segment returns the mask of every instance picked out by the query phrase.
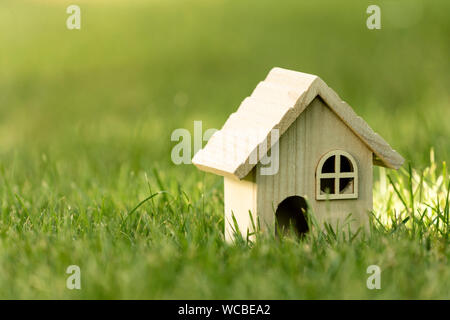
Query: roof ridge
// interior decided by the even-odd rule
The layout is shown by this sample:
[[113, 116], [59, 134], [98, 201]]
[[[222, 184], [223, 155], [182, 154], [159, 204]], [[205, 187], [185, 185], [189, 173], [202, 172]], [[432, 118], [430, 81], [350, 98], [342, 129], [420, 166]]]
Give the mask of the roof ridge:
[[[200, 169], [213, 172], [222, 175], [232, 176], [241, 179], [245, 177], [260, 160], [259, 155], [256, 163], [249, 163], [250, 156], [264, 144], [269, 143], [270, 149], [305, 109], [317, 96], [321, 97], [330, 108], [366, 145], [380, 159], [381, 163], [388, 167], [397, 169], [401, 166], [404, 160], [385, 140], [371, 129], [369, 125], [318, 76], [275, 67], [269, 73], [264, 81], [259, 82], [251, 95], [243, 100], [236, 112], [231, 114], [220, 131], [213, 136], [204, 148], [195, 155], [192, 161]], [[264, 139], [249, 137], [246, 129], [252, 128], [258, 130], [258, 126], [265, 134]], [[220, 141], [219, 136], [226, 139], [228, 134], [232, 139], [239, 139], [239, 133], [243, 133], [241, 139], [250, 141], [247, 145], [242, 141], [238, 141], [234, 144], [224, 141]], [[270, 134], [273, 129], [279, 129], [278, 139], [270, 142]], [[257, 116], [259, 124], [249, 123], [247, 116]], [[235, 162], [224, 159], [230, 156], [234, 156]], [[280, 111], [274, 110], [273, 106], [280, 106]], [[258, 105], [262, 112], [258, 112]], [[268, 122], [264, 121], [267, 116]]]

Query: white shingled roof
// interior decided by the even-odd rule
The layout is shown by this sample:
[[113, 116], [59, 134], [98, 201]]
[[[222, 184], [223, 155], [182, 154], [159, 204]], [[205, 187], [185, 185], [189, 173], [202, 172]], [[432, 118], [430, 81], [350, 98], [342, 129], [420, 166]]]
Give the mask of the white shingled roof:
[[205, 147], [196, 153], [192, 161], [199, 169], [226, 176], [231, 176], [241, 179], [247, 175], [260, 159], [257, 150], [264, 145], [272, 146], [278, 139], [272, 139], [271, 131], [277, 128], [280, 137], [313, 100], [316, 96], [320, 96], [325, 102], [336, 114], [367, 146], [374, 154], [374, 164], [385, 166], [389, 168], [398, 169], [404, 162], [403, 157], [393, 150], [385, 140], [372, 130], [366, 122], [354, 112], [352, 108], [344, 101], [317, 76], [280, 68], [272, 68], [265, 80], [259, 83], [251, 95], [244, 100], [236, 112], [230, 115], [223, 127], [212, 136]]

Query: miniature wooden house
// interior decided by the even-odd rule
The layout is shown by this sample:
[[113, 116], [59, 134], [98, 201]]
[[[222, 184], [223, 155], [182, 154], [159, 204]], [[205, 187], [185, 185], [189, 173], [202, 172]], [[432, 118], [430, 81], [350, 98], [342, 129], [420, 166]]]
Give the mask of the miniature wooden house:
[[[222, 129], [214, 134], [203, 149], [194, 156], [193, 162], [199, 169], [224, 176], [225, 235], [227, 240], [231, 240], [235, 231], [232, 215], [234, 215], [240, 231], [244, 236], [254, 231], [249, 211], [254, 220], [258, 219], [261, 229], [275, 232], [275, 221], [279, 227], [293, 226], [300, 233], [308, 230], [306, 215], [311, 209], [320, 225], [326, 221], [333, 225], [351, 215], [353, 226], [367, 225], [368, 217], [367, 212], [372, 209], [372, 188], [373, 164], [398, 169], [405, 160], [395, 151], [357, 115], [349, 105], [345, 102], [317, 76], [274, 67], [263, 82], [259, 83], [251, 95], [242, 102], [238, 110], [229, 117]], [[276, 161], [275, 170], [264, 174], [270, 152]], [[259, 134], [252, 136], [253, 131]]]

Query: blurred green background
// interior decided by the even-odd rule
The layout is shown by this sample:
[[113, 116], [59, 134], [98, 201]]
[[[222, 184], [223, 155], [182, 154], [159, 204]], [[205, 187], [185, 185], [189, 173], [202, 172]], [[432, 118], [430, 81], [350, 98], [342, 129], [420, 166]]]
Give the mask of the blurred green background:
[[0, 6], [0, 91], [0, 151], [2, 155], [48, 149], [51, 154], [75, 161], [81, 157], [93, 157], [106, 163], [130, 162], [135, 169], [151, 167], [154, 160], [164, 165], [170, 164], [170, 134], [176, 128], [193, 129], [193, 120], [202, 120], [204, 128], [220, 128], [228, 116], [265, 76], [273, 65], [319, 75], [377, 131], [414, 165], [420, 166], [427, 162], [429, 149], [434, 146], [438, 160], [448, 159], [450, 150], [450, 116], [449, 1], [380, 1], [382, 30], [368, 30], [366, 25], [368, 1], [284, 1], [280, 3], [269, 1], [76, 1], [82, 9], [82, 26], [80, 31], [66, 29], [66, 7], [75, 1], [3, 1]]
[[[448, 298], [448, 248], [442, 244], [431, 251], [415, 242], [397, 240], [394, 248], [390, 239], [375, 239], [370, 249], [363, 243], [334, 248], [264, 244], [252, 250], [225, 246], [221, 240], [223, 224], [223, 204], [220, 178], [200, 172], [191, 165], [174, 166], [170, 160], [172, 130], [185, 127], [193, 133], [193, 120], [203, 120], [203, 129], [220, 128], [227, 118], [274, 66], [317, 74], [417, 169], [429, 164], [429, 151], [433, 146], [438, 162], [450, 159], [450, 36], [449, 1], [392, 0], [388, 1], [296, 1], [116, 0], [0, 0], [0, 297], [5, 298], [305, 298]], [[365, 287], [365, 267], [375, 261], [386, 267], [386, 289], [377, 295]], [[70, 264], [80, 264], [85, 280], [81, 293], [65, 289], [65, 268]], [[166, 189], [179, 196], [166, 196], [149, 206], [145, 205], [128, 220], [129, 211], [150, 193]], [[66, 7], [77, 3], [81, 8], [81, 30], [68, 30]], [[368, 30], [366, 9], [372, 3], [381, 7], [381, 30]]]

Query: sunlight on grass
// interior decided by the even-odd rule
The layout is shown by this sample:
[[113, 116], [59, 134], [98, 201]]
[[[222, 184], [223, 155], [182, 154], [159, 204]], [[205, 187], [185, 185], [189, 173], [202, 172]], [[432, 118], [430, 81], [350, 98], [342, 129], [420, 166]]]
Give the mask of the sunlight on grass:
[[[374, 183], [374, 208], [375, 218], [386, 227], [389, 228], [403, 224], [414, 232], [438, 233], [442, 236], [448, 237], [449, 229], [449, 204], [450, 180], [448, 174], [446, 163], [443, 163], [441, 172], [437, 170], [438, 166], [435, 161], [434, 150], [430, 151], [430, 165], [420, 172], [409, 167], [409, 169], [402, 168], [399, 172], [393, 172], [390, 170], [388, 174], [384, 168], [380, 168], [380, 179]], [[422, 230], [415, 230], [421, 226]]]
[[[450, 298], [450, 282], [448, 226], [448, 173], [446, 167], [450, 153], [448, 121], [450, 117], [448, 39], [450, 1], [423, 2], [414, 17], [415, 1], [402, 11], [402, 20], [381, 0], [383, 29], [371, 32], [365, 26], [366, 2], [306, 1], [288, 0], [282, 4], [268, 0], [254, 1], [251, 6], [243, 1], [82, 0], [82, 30], [68, 31], [66, 7], [74, 1], [40, 0], [1, 0], [0, 7], [0, 71], [0, 298], [158, 299], [195, 298], [260, 299], [371, 298]], [[174, 166], [170, 161], [171, 134], [175, 128], [193, 129], [193, 120], [203, 120], [203, 128], [219, 128], [274, 65], [319, 75], [413, 165], [410, 171], [407, 163], [400, 171], [382, 170], [374, 185], [374, 213], [370, 232], [357, 233], [346, 226], [315, 228], [303, 239], [256, 234], [257, 242], [241, 239], [232, 245], [224, 242], [223, 179], [188, 166]], [[366, 289], [366, 267], [377, 263], [383, 271], [382, 289], [376, 292]], [[65, 287], [67, 265], [80, 265], [83, 290], [73, 292]], [[437, 153], [428, 164], [429, 149], [433, 146]]]

